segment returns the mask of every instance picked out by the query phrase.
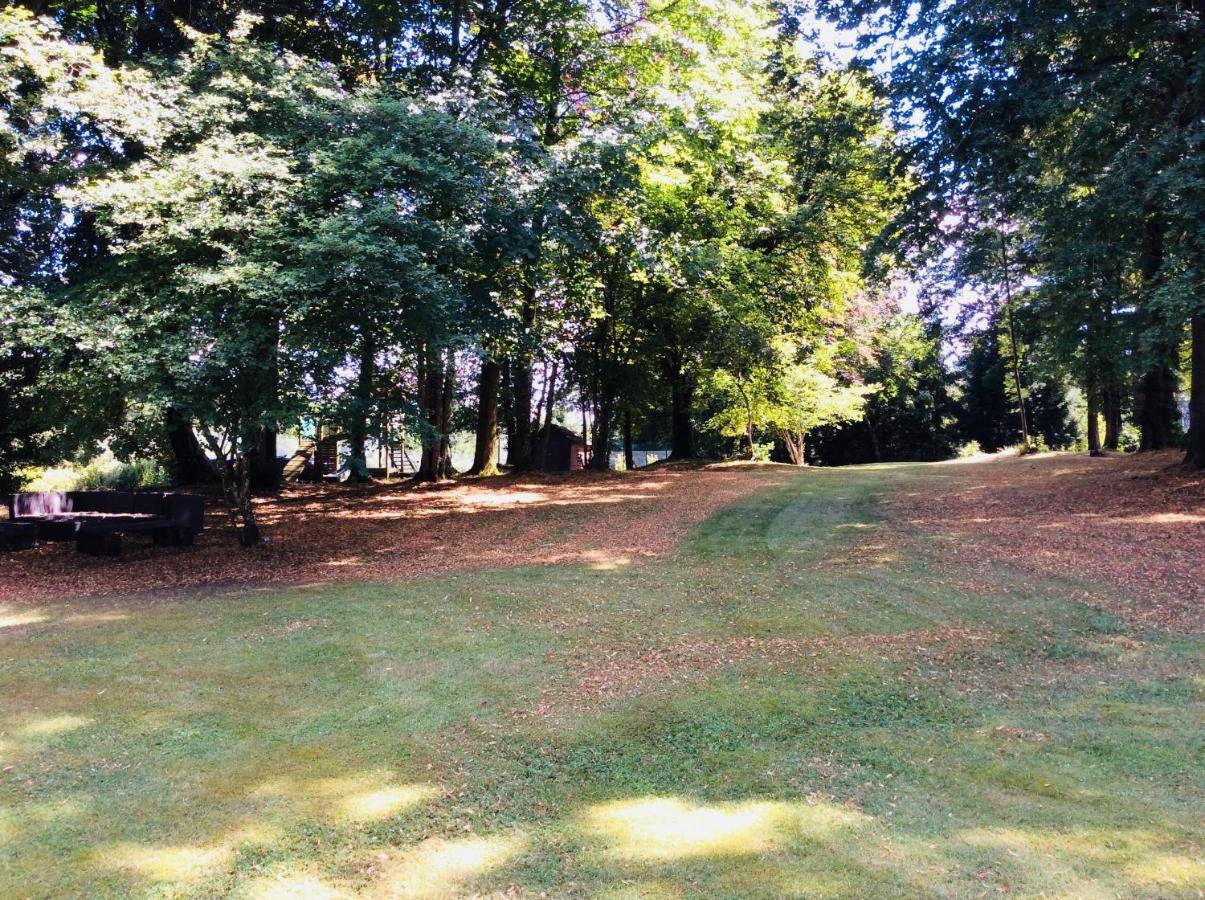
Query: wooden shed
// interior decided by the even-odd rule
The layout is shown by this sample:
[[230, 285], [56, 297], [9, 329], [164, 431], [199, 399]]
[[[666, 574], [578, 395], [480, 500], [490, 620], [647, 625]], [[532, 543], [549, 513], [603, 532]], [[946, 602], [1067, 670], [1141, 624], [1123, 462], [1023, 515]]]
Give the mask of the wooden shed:
[[[586, 444], [582, 436], [562, 426], [553, 424], [548, 439], [547, 456], [542, 466], [536, 465], [546, 471], [571, 471], [583, 469], [587, 463], [588, 455]], [[533, 437], [533, 455], [537, 457], [543, 445], [545, 429], [541, 428]]]

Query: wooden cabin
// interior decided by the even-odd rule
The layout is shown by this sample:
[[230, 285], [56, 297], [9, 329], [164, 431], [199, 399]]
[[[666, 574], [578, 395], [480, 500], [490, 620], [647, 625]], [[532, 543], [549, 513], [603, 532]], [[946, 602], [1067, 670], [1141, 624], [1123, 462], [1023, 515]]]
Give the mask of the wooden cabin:
[[[589, 452], [582, 435], [562, 426], [553, 424], [548, 439], [547, 455], [540, 466], [540, 460], [536, 460], [536, 467], [548, 472], [572, 471], [584, 469], [588, 461]], [[545, 429], [541, 428], [533, 437], [532, 449], [534, 456], [538, 456], [543, 445]]]

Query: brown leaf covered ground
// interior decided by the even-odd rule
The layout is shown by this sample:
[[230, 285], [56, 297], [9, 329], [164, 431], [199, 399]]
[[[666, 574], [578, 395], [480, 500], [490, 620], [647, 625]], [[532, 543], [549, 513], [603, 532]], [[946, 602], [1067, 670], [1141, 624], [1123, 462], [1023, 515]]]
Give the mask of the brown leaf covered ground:
[[208, 505], [206, 527], [193, 548], [155, 548], [148, 538], [127, 537], [119, 558], [83, 557], [68, 543], [43, 544], [33, 551], [0, 555], [0, 602], [44, 601], [91, 595], [160, 592], [211, 586], [305, 583], [414, 577], [477, 568], [579, 561], [608, 565], [666, 554], [692, 526], [725, 504], [774, 481], [774, 466], [670, 466], [629, 473], [528, 474], [423, 486], [394, 482], [361, 487], [344, 485], [290, 486], [278, 497], [258, 500], [255, 506], [267, 540], [259, 547], [241, 551], [218, 503]]
[[938, 477], [893, 499], [892, 515], [907, 524], [941, 536], [942, 558], [966, 571], [980, 564], [1004, 562], [1037, 575], [1069, 576], [1116, 589], [1093, 591], [1090, 601], [1134, 623], [1196, 633], [1205, 630], [1205, 473], [1184, 471], [1179, 451], [1093, 458], [1083, 454], [1060, 454], [943, 464]]

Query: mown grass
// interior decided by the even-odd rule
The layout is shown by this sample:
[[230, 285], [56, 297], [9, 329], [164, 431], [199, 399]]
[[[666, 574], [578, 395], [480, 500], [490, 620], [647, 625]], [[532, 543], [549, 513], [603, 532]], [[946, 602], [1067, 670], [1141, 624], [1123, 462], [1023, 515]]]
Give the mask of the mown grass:
[[[921, 489], [947, 470], [923, 465], [796, 472], [704, 522], [675, 556], [648, 565], [607, 562], [475, 572], [434, 580], [248, 591], [156, 601], [84, 601], [0, 611], [0, 896], [435, 896], [497, 893], [611, 897], [890, 896], [1196, 896], [1205, 886], [1200, 844], [1203, 757], [1200, 640], [1135, 630], [1074, 600], [1079, 584], [1023, 578], [1016, 570], [938, 568], [925, 539], [884, 522], [876, 497], [895, 488]], [[720, 652], [681, 671], [651, 671], [638, 688], [606, 700], [583, 691], [582, 672], [686, 641], [722, 648], [733, 638], [811, 640], [797, 653]], [[944, 627], [972, 637], [928, 640]], [[863, 636], [917, 635], [879, 645]]]

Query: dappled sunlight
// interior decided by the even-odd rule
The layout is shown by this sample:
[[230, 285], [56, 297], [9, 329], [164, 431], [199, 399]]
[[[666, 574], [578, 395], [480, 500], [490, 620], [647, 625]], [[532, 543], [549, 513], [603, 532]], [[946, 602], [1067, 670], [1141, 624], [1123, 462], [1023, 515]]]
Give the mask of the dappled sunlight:
[[613, 802], [591, 808], [585, 815], [586, 828], [608, 842], [612, 856], [630, 860], [655, 860], [764, 853], [783, 841], [799, 838], [830, 839], [867, 821], [867, 816], [854, 810], [828, 803], [747, 802], [739, 804], [697, 805], [675, 798], [646, 798]]
[[68, 616], [63, 619], [64, 623], [79, 624], [102, 624], [130, 620], [130, 613], [111, 611], [109, 612], [97, 612], [76, 614]]
[[352, 895], [333, 886], [318, 876], [304, 872], [289, 872], [275, 876], [256, 879], [249, 884], [245, 893], [250, 900], [341, 900]]
[[44, 737], [55, 736], [77, 730], [91, 724], [93, 720], [89, 718], [70, 714], [61, 715], [34, 720], [15, 730], [18, 735], [29, 737]]
[[1191, 856], [1186, 853], [1147, 852], [1140, 861], [1126, 868], [1127, 875], [1135, 882], [1157, 886], [1171, 885], [1197, 889], [1198, 896], [1205, 885], [1205, 864], [1200, 855]]
[[578, 555], [577, 558], [590, 569], [596, 571], [611, 571], [630, 566], [632, 562], [631, 556], [627, 555], [605, 551], [587, 551]]
[[209, 874], [217, 868], [227, 864], [232, 856], [231, 848], [224, 846], [205, 847], [185, 846], [152, 847], [131, 843], [122, 843], [99, 849], [94, 855], [95, 861], [103, 867], [128, 870], [150, 880], [177, 883], [195, 881]]
[[277, 800], [308, 815], [326, 817], [337, 821], [358, 822], [381, 820], [402, 813], [434, 797], [438, 792], [434, 786], [427, 784], [393, 784], [387, 775], [377, 777], [367, 776], [307, 779], [287, 777], [265, 782], [252, 791], [253, 798]]
[[1164, 855], [1160, 849], [1166, 847], [1169, 839], [1166, 834], [1144, 829], [1075, 829], [1063, 830], [1033, 829], [999, 826], [970, 829], [954, 834], [953, 840], [975, 847], [1003, 849], [1014, 854], [1031, 854], [1036, 857], [1047, 857], [1054, 853], [1068, 860], [1089, 860], [1097, 864], [1123, 866], [1140, 865], [1153, 858]]
[[509, 862], [526, 847], [526, 839], [520, 833], [499, 836], [458, 838], [454, 839], [430, 838], [387, 859], [382, 866], [382, 875], [369, 895], [394, 898], [429, 898], [462, 894], [465, 883]]
[[10, 628], [25, 625], [34, 624], [47, 621], [48, 616], [38, 609], [21, 610], [10, 607], [0, 607], [0, 629]]
[[1168, 512], [1126, 517], [1120, 517], [1115, 520], [1121, 523], [1136, 524], [1205, 524], [1205, 515], [1193, 513], [1174, 513]]
[[406, 785], [386, 787], [351, 795], [343, 799], [340, 804], [343, 814], [354, 821], [369, 821], [387, 818], [432, 798], [437, 792], [434, 787], [427, 785]]

